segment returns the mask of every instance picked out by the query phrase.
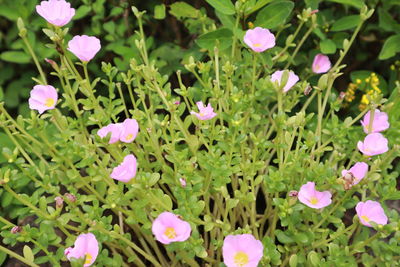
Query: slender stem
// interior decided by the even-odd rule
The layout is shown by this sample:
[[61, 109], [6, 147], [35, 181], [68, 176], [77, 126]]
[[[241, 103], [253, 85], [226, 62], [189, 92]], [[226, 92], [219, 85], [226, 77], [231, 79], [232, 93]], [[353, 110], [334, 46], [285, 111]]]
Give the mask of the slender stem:
[[370, 117], [368, 127], [368, 134], [372, 133], [373, 129], [373, 124], [375, 113], [375, 108], [372, 104], [372, 107], [370, 111]]
[[38, 60], [36, 55], [31, 46], [26, 36], [21, 36], [22, 39], [32, 57], [37, 68], [40, 74], [42, 81], [43, 84], [46, 85], [47, 85], [47, 81], [46, 77]]
[[40, 266], [34, 263], [29, 261], [25, 258], [14, 252], [8, 249], [7, 248], [0, 245], [0, 251], [2, 251], [7, 254], [8, 254], [12, 257], [13, 257], [22, 262], [28, 265], [29, 266], [36, 267], [40, 267]]
[[315, 24], [313, 22], [310, 27], [306, 33], [300, 41], [298, 45], [296, 46], [295, 50], [292, 54], [285, 67], [286, 70], [293, 62], [293, 60], [297, 54], [299, 50], [302, 46], [305, 41], [314, 29], [315, 28]]

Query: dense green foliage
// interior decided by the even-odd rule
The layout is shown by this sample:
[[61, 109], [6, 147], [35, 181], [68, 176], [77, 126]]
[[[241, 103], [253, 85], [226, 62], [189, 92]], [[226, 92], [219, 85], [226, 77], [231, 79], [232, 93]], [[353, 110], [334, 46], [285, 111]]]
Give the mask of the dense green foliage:
[[[37, 0], [0, 1], [0, 100], [1, 146], [0, 165], [0, 220], [2, 247], [12, 248], [22, 244], [28, 246], [16, 251], [31, 266], [48, 263], [53, 267], [65, 260], [64, 249], [72, 244], [78, 234], [89, 231], [95, 233], [101, 247], [95, 266], [223, 266], [221, 248], [224, 237], [230, 234], [251, 233], [263, 243], [265, 251], [260, 266], [398, 266], [400, 246], [398, 203], [400, 196], [398, 189], [400, 129], [399, 41], [400, 37], [400, 1], [350, 0], [312, 1], [263, 0], [217, 1], [142, 1], [70, 0], [77, 12], [66, 35], [48, 25], [34, 10]], [[390, 150], [384, 154], [368, 158], [358, 152], [356, 145], [365, 135], [358, 121], [366, 112], [378, 108], [388, 113], [391, 126], [384, 134], [388, 138]], [[79, 34], [98, 36], [103, 48], [88, 65], [89, 75], [83, 73], [80, 63], [72, 65], [62, 59], [75, 59], [72, 54], [60, 55], [56, 48], [57, 36], [66, 41]], [[155, 240], [151, 231], [152, 221], [163, 211], [173, 211], [191, 224], [192, 234], [189, 240], [164, 246]], [[32, 86], [44, 79], [60, 90], [58, 107], [40, 116], [28, 108], [27, 100]], [[100, 127], [129, 117], [138, 120], [141, 129], [135, 142], [110, 144], [96, 134]], [[321, 210], [311, 209], [288, 195], [291, 190], [297, 190], [308, 181], [315, 181], [319, 190], [330, 190], [333, 194], [333, 204]], [[367, 199], [379, 200], [389, 218], [389, 224], [370, 228], [360, 224], [354, 210], [356, 203]], [[277, 46], [257, 55], [242, 42], [246, 30], [257, 26], [268, 28], [276, 35]], [[134, 182], [126, 184], [112, 180], [109, 175], [128, 153], [136, 154], [139, 168]], [[363, 159], [371, 166], [367, 177], [350, 190], [344, 190], [340, 171]], [[292, 69], [301, 79], [291, 91], [283, 95], [269, 77], [277, 69]], [[319, 52], [330, 56], [333, 67], [326, 75], [317, 75], [311, 72], [312, 59]], [[213, 120], [201, 121], [190, 114], [198, 100], [212, 104], [217, 115]], [[26, 42], [30, 44], [44, 71], [43, 75], [38, 74]], [[55, 196], [64, 196], [64, 207], [56, 208], [53, 201]], [[9, 232], [14, 225], [23, 225], [23, 230], [16, 234]], [[0, 264], [8, 262], [7, 253], [0, 250]], [[64, 193], [71, 193], [77, 197], [76, 203], [69, 201]], [[53, 59], [60, 68], [54, 68], [43, 59]], [[179, 181], [183, 176], [187, 182], [186, 188]], [[71, 71], [73, 65], [79, 72]]]

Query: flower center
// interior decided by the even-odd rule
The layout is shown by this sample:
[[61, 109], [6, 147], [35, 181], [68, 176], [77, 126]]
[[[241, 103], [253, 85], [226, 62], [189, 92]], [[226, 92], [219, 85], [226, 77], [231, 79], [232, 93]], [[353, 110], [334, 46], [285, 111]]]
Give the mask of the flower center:
[[320, 67], [317, 63], [315, 66], [315, 70], [317, 70], [317, 72], [320, 68]]
[[367, 216], [363, 215], [361, 217], [364, 221], [369, 222], [370, 220]]
[[241, 267], [246, 265], [249, 261], [249, 257], [248, 256], [245, 252], [240, 251], [236, 253], [234, 257], [234, 262], [237, 266]]
[[206, 115], [204, 112], [200, 112], [199, 114], [202, 118], [203, 117]]
[[55, 102], [56, 101], [52, 98], [47, 98], [45, 102], [45, 106], [50, 107], [54, 106]]
[[131, 140], [133, 137], [133, 133], [132, 135], [131, 133], [127, 135], [126, 138], [127, 140]]
[[166, 237], [167, 236], [170, 239], [174, 239], [176, 236], [177, 235], [175, 229], [171, 227], [167, 227], [164, 233]]
[[90, 253], [86, 253], [85, 256], [85, 260], [84, 264], [90, 264], [93, 258], [91, 254]]
[[318, 199], [315, 197], [311, 197], [310, 199], [310, 203], [314, 205], [316, 205], [318, 203]]
[[255, 42], [254, 47], [261, 47], [261, 43], [256, 43]]

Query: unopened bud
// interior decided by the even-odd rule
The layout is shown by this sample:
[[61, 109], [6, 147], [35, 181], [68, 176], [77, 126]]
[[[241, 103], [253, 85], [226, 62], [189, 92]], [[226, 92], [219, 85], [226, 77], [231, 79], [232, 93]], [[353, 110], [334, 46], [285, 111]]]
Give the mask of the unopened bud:
[[182, 177], [182, 178], [179, 179], [180, 183], [182, 187], [186, 187], [187, 183], [186, 184], [186, 179]]
[[22, 231], [22, 227], [20, 226], [14, 226], [11, 230], [10, 232], [13, 234], [16, 234]]
[[63, 203], [64, 201], [62, 197], [58, 196], [56, 197], [54, 198], [56, 199], [54, 199], [56, 203], [56, 207], [57, 209], [61, 209], [63, 207]]
[[289, 192], [289, 197], [297, 197], [298, 195], [298, 191], [294, 190], [293, 190]]
[[74, 203], [72, 202], [76, 202], [77, 198], [76, 200], [76, 196], [72, 195], [74, 194], [66, 193], [64, 196], [69, 200], [67, 201]]
[[312, 90], [312, 87], [311, 86], [307, 86], [304, 91], [304, 95], [307, 95], [305, 96], [309, 95]]

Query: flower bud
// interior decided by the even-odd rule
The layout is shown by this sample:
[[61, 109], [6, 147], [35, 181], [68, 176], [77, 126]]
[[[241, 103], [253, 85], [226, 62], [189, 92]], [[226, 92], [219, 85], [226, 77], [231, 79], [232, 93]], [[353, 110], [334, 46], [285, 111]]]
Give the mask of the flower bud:
[[14, 226], [11, 230], [10, 232], [13, 234], [16, 234], [22, 231], [22, 227], [20, 226]]
[[182, 177], [182, 178], [179, 179], [180, 183], [182, 187], [186, 187], [187, 183], [186, 184], [186, 179]]
[[77, 198], [76, 200], [76, 196], [72, 195], [74, 194], [67, 193], [64, 195], [68, 200], [68, 201], [72, 203], [76, 202]]
[[63, 203], [64, 201], [62, 197], [58, 196], [56, 197], [54, 198], [56, 199], [54, 199], [56, 203], [56, 207], [57, 209], [61, 209], [63, 207]]

